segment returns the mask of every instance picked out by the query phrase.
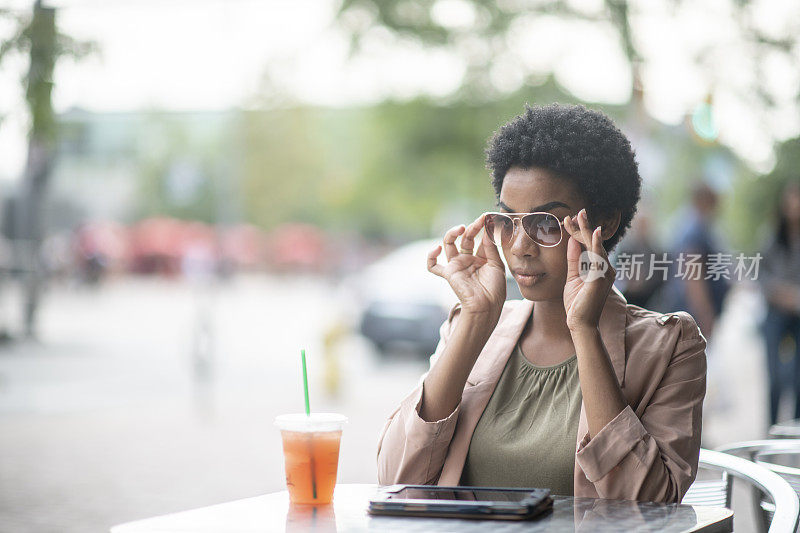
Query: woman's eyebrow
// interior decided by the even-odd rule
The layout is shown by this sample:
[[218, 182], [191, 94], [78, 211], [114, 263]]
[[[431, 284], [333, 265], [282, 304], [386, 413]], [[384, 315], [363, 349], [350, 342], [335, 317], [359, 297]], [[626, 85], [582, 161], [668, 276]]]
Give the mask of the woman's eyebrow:
[[[528, 212], [534, 212], [547, 211], [556, 208], [560, 207], [564, 207], [570, 209], [569, 205], [559, 201], [553, 201], [542, 205], [531, 208]], [[498, 206], [502, 209], [509, 212], [514, 212], [513, 210], [501, 201], [498, 201]]]
[[546, 211], [560, 207], [563, 207], [571, 210], [570, 206], [563, 202], [557, 201], [553, 201], [542, 205], [535, 207], [531, 209], [532, 212], [537, 211]]

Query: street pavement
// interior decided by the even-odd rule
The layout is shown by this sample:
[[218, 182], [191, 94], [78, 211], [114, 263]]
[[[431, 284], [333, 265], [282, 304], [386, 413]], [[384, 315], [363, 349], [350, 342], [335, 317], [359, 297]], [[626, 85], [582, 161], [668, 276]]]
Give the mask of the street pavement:
[[[38, 340], [0, 344], [0, 532], [101, 532], [118, 523], [284, 489], [280, 436], [271, 423], [277, 414], [303, 411], [299, 349], [307, 349], [312, 410], [341, 412], [350, 418], [342, 439], [339, 483], [375, 483], [375, 444], [384, 421], [426, 368], [427, 361], [406, 352], [378, 358], [367, 342], [355, 335], [344, 335], [332, 350], [325, 351], [325, 334], [352, 321], [351, 307], [342, 292], [325, 280], [308, 277], [277, 277], [249, 275], [212, 287], [171, 280], [132, 278], [111, 279], [96, 289], [57, 284], [48, 291], [42, 310]], [[709, 354], [709, 389], [704, 428], [704, 447], [763, 436], [766, 428], [763, 352], [754, 324], [761, 311], [757, 294], [750, 288], [737, 289]], [[0, 302], [0, 319], [14, 322], [15, 287], [6, 287]], [[747, 501], [743, 503], [741, 516], [748, 518]]]

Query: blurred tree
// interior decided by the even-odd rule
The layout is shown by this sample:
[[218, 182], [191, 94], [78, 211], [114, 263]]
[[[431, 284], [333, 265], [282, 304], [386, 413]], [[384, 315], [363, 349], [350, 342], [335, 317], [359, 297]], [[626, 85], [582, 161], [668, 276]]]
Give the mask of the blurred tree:
[[[668, 47], [683, 54], [685, 63], [696, 67], [693, 83], [706, 85], [706, 102], [686, 109], [693, 119], [685, 125], [699, 143], [718, 142], [712, 99], [726, 103], [726, 109], [751, 110], [747, 125], [767, 142], [763, 149], [785, 137], [787, 127], [797, 132], [796, 120], [789, 126], [785, 117], [800, 114], [800, 22], [800, 2], [772, 3], [765, 17], [766, 6], [753, 0], [723, 0], [708, 7], [684, 0], [375, 0], [341, 0], [336, 22], [350, 37], [352, 56], [358, 55], [373, 42], [422, 45], [427, 51], [445, 52], [463, 63], [466, 69], [459, 88], [449, 100], [490, 101], [516, 92], [520, 86], [538, 83], [545, 69], [555, 70], [560, 60], [558, 55], [547, 59], [549, 53], [531, 54], [526, 38], [557, 24], [560, 32], [546, 32], [545, 40], [558, 40], [561, 47], [590, 28], [616, 37], [616, 45], [629, 70], [631, 110], [624, 116], [627, 127], [644, 131], [654, 127], [645, 110], [646, 81], [643, 73], [655, 71], [665, 55], [653, 52]], [[646, 46], [649, 30], [662, 21], [681, 33], [655, 48]], [[550, 42], [541, 42], [542, 47], [553, 49]]]
[[[334, 112], [302, 107], [266, 112], [251, 112], [243, 114], [241, 121], [241, 131], [244, 159], [241, 166], [243, 191], [245, 202], [245, 214], [248, 219], [265, 228], [271, 228], [284, 221], [297, 220], [320, 223], [323, 219], [321, 189], [328, 178], [325, 166], [326, 155], [322, 145], [324, 114]], [[345, 132], [332, 133], [339, 146], [348, 144], [348, 136]], [[346, 121], [342, 128], [348, 128]]]
[[[637, 27], [638, 15], [655, 7], [668, 16], [679, 17], [682, 6], [692, 4], [686, 0], [599, 0], [591, 3], [568, 0], [342, 0], [337, 15], [338, 24], [350, 35], [352, 54], [359, 53], [364, 37], [375, 30], [386, 31], [399, 39], [411, 39], [431, 48], [454, 51], [468, 63], [460, 92], [462, 96], [495, 96], [499, 90], [492, 84], [492, 67], [505, 58], [515, 57], [513, 33], [526, 30], [520, 24], [533, 17], [545, 17], [574, 22], [588, 22], [613, 29], [618, 38], [618, 43], [630, 67], [631, 95], [634, 101], [640, 100], [643, 92], [641, 71], [650, 59], [640, 51], [641, 28]], [[797, 47], [800, 36], [800, 3], [794, 2], [787, 9], [790, 15], [780, 24], [765, 24], [759, 15], [757, 2], [750, 0], [726, 0], [720, 12], [732, 13], [738, 35], [721, 40], [711, 40], [693, 59], [707, 75], [711, 87], [724, 80], [714, 78], [715, 48], [731, 54], [731, 43], [738, 40], [748, 46], [747, 52], [742, 58], [741, 73], [749, 79], [747, 89], [758, 95], [764, 107], [774, 107], [777, 94], [785, 89], [773, 85], [764, 73], [767, 61], [777, 58], [798, 72]], [[796, 86], [793, 93], [800, 98], [800, 86]], [[524, 70], [526, 66], [517, 62], [515, 67]], [[696, 28], [702, 31], [705, 26], [701, 22]]]
[[[129, 167], [138, 187], [120, 216], [137, 218], [162, 215], [220, 223], [246, 221], [270, 230], [281, 223], [301, 221], [320, 225], [331, 232], [355, 233], [370, 238], [398, 242], [439, 234], [444, 226], [455, 224], [492, 207], [493, 197], [482, 151], [493, 130], [522, 111], [524, 102], [576, 102], [549, 77], [539, 85], [528, 85], [508, 96], [485, 102], [456, 101], [446, 104], [422, 97], [406, 102], [388, 101], [367, 107], [339, 108], [294, 107], [264, 111], [232, 111], [220, 113], [149, 113], [115, 114], [111, 119], [103, 114], [76, 113], [60, 116], [61, 145], [60, 164], [104, 181], [112, 168]], [[644, 123], [629, 120], [632, 106], [597, 106], [616, 119], [635, 144], [652, 218], [663, 222], [666, 240], [672, 227], [665, 222], [682, 206], [694, 179], [712, 177], [722, 190], [733, 188], [733, 194], [725, 198], [723, 218], [737, 246], [749, 246], [764, 211], [744, 205], [753, 174], [729, 148], [717, 143], [698, 143], [682, 125], [666, 126], [655, 121]]]
[[53, 71], [59, 58], [64, 56], [81, 57], [96, 49], [93, 43], [78, 41], [57, 31], [55, 9], [43, 6], [41, 0], [36, 0], [31, 14], [27, 16], [4, 10], [0, 14], [12, 20], [15, 25], [11, 38], [0, 43], [0, 62], [12, 52], [29, 54], [29, 69], [23, 81], [30, 117], [29, 147], [16, 216], [17, 240], [15, 248], [25, 275], [25, 292], [23, 318], [26, 337], [34, 334], [42, 277], [40, 255], [42, 236], [43, 205], [53, 158], [53, 151], [57, 128], [52, 106]]
[[[539, 86], [526, 88], [510, 97], [478, 104], [455, 102], [451, 105], [440, 105], [424, 97], [406, 102], [387, 101], [369, 108], [325, 109], [303, 107], [244, 113], [241, 120], [243, 191], [246, 219], [268, 229], [287, 221], [302, 221], [320, 224], [334, 231], [354, 231], [371, 238], [399, 241], [428, 236], [438, 215], [452, 206], [462, 212], [465, 205], [480, 209], [492, 207], [492, 194], [488, 172], [484, 168], [484, 148], [491, 131], [522, 110], [521, 101], [575, 101], [550, 78]], [[619, 115], [620, 109], [614, 108], [611, 113]]]
[[526, 14], [552, 15], [592, 21], [600, 21], [599, 14], [574, 8], [570, 2], [559, 0], [550, 1], [546, 0], [527, 4], [520, 2], [498, 2], [491, 0], [343, 0], [337, 14], [337, 19], [342, 28], [349, 33], [351, 40], [351, 52], [356, 53], [360, 50], [364, 37], [371, 31], [377, 28], [385, 29], [400, 38], [410, 38], [430, 47], [464, 51], [463, 56], [467, 62], [467, 69], [460, 93], [460, 97], [492, 96], [498, 93], [491, 81], [491, 66], [502, 56], [508, 52], [508, 35], [516, 21]]
[[[739, 189], [745, 187], [753, 175], [732, 151], [717, 144], [717, 129], [712, 102], [717, 88], [730, 89], [744, 106], [761, 110], [755, 113], [763, 123], [760, 133], [774, 140], [776, 134], [767, 117], [786, 112], [787, 106], [800, 113], [800, 83], [789, 89], [765, 74], [765, 65], [777, 62], [794, 75], [800, 76], [797, 57], [800, 16], [800, 2], [783, 7], [791, 15], [772, 23], [761, 15], [764, 7], [751, 0], [723, 0], [713, 11], [727, 18], [719, 20], [701, 20], [692, 3], [685, 0], [600, 0], [592, 2], [569, 0], [341, 0], [336, 22], [350, 35], [352, 56], [358, 55], [375, 37], [401, 44], [411, 42], [421, 44], [427, 50], [445, 51], [465, 62], [466, 70], [459, 89], [446, 102], [484, 103], [491, 107], [499, 100], [514, 101], [541, 82], [541, 74], [520, 58], [519, 35], [530, 31], [534, 21], [560, 22], [565, 42], [588, 25], [610, 30], [629, 68], [631, 106], [613, 109], [610, 113], [634, 140], [638, 148], [649, 141], [651, 153], [640, 151], [647, 191], [660, 199], [656, 204], [660, 216], [669, 215], [682, 205], [693, 180], [715, 180], [719, 190], [733, 193], [723, 198], [723, 221], [730, 224], [732, 243], [746, 248], [753, 247], [755, 235], [747, 229], [759, 224], [754, 215], [737, 210], [743, 201]], [[686, 109], [690, 116], [683, 133], [653, 121], [644, 109], [645, 86], [642, 73], [658, 59], [644, 52], [645, 17], [649, 12], [674, 21], [681, 31], [690, 32], [698, 44], [685, 50], [708, 86], [706, 97], [695, 109]], [[738, 57], [737, 73], [745, 81], [734, 87], [718, 65], [720, 57]], [[521, 84], [511, 84], [511, 91], [496, 82], [495, 70], [506, 63], [516, 70]], [[653, 155], [661, 160], [658, 181], [648, 174], [654, 166], [646, 159]], [[712, 30], [715, 25], [725, 25], [726, 39], [718, 39]], [[794, 91], [794, 102], [787, 105], [786, 90]], [[482, 131], [491, 131], [500, 121], [494, 123]], [[687, 24], [689, 13], [694, 24]]]

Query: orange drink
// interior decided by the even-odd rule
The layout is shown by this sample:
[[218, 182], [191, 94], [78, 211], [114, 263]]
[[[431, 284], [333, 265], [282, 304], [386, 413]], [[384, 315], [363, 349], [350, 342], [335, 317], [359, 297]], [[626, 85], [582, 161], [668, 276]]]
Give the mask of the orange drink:
[[326, 504], [331, 502], [337, 475], [338, 460], [341, 431], [331, 432], [304, 432], [282, 431], [287, 485], [292, 503], [315, 504]]
[[346, 420], [345, 416], [328, 413], [312, 413], [311, 415], [299, 414], [278, 416], [276, 422], [282, 435], [287, 487], [291, 503], [323, 505], [331, 503], [337, 476], [339, 451], [343, 424]]

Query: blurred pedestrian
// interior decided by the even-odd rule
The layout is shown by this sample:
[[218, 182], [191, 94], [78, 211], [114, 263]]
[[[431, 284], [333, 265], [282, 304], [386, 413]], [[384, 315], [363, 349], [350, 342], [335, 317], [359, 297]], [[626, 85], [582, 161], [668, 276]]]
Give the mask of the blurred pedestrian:
[[[767, 313], [761, 328], [765, 340], [769, 380], [769, 406], [770, 424], [776, 424], [781, 395], [784, 389], [788, 389], [794, 397], [794, 418], [800, 418], [800, 181], [792, 181], [784, 187], [778, 205], [777, 226], [763, 257], [760, 280], [767, 305]], [[794, 357], [782, 358], [780, 351], [788, 336], [793, 341]]]
[[629, 303], [644, 308], [653, 309], [652, 300], [666, 280], [664, 274], [653, 271], [654, 259], [661, 259], [662, 252], [655, 243], [650, 227], [650, 220], [647, 214], [648, 210], [640, 208], [632, 222], [630, 233], [622, 240], [615, 255], [615, 262], [617, 266], [618, 272], [628, 272], [622, 279], [618, 280], [617, 285]]
[[717, 193], [705, 183], [700, 183], [693, 188], [691, 196], [691, 207], [689, 212], [682, 220], [678, 229], [673, 258], [674, 271], [669, 281], [668, 300], [670, 310], [684, 310], [689, 312], [695, 319], [705, 337], [710, 340], [717, 319], [722, 312], [724, 300], [730, 287], [729, 270], [723, 276], [712, 273], [709, 268], [716, 257], [723, 252], [719, 240], [715, 235], [713, 227], [719, 201]]

